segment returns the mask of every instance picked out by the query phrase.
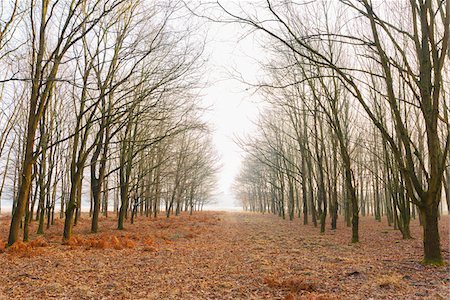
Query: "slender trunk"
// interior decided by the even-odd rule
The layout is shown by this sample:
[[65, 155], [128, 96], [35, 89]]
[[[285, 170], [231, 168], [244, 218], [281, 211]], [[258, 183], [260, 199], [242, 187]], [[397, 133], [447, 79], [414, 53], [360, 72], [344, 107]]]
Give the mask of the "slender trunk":
[[[447, 212], [447, 214], [450, 214], [450, 167], [447, 167], [443, 183], [446, 196]], [[448, 161], [450, 161], [449, 159]]]
[[352, 227], [352, 243], [356, 243], [359, 242], [359, 210], [358, 201], [354, 184], [353, 174], [351, 165], [351, 161], [346, 142], [343, 134], [338, 123], [336, 127], [337, 132], [337, 136], [339, 143], [339, 147], [341, 154], [343, 162], [345, 177], [345, 181], [347, 193], [346, 194], [350, 201], [352, 208], [352, 221], [351, 219]]
[[124, 229], [124, 222], [126, 215], [128, 207], [128, 183], [123, 183], [120, 188], [120, 193], [121, 203], [119, 211], [118, 226], [119, 231]]
[[312, 169], [311, 163], [309, 163], [308, 170], [308, 181], [309, 187], [308, 185], [309, 204], [311, 212], [312, 220], [314, 227], [317, 227], [317, 217], [315, 204], [314, 197], [314, 193], [312, 177], [312, 172], [311, 167]]
[[71, 180], [72, 184], [70, 189], [69, 200], [66, 206], [65, 219], [64, 225], [63, 240], [68, 241], [72, 235], [73, 221], [75, 210], [77, 206], [77, 195], [79, 188], [80, 183], [81, 185], [81, 176], [80, 171], [71, 176]]
[[27, 202], [25, 216], [24, 224], [23, 229], [23, 233], [24, 233], [23, 237], [23, 241], [26, 242], [29, 240], [29, 223], [32, 217], [30, 213], [29, 205], [30, 203], [29, 199]]
[[45, 114], [40, 125], [41, 140], [40, 144], [42, 151], [41, 155], [41, 159], [39, 167], [38, 181], [39, 185], [39, 201], [38, 205], [39, 209], [39, 224], [37, 234], [44, 234], [44, 226], [45, 206], [44, 208], [46, 193], [47, 195], [47, 186], [45, 183], [45, 174], [47, 171], [46, 165], [47, 157], [47, 145], [46, 141], [45, 122]]
[[329, 181], [331, 197], [330, 202], [331, 225], [332, 230], [337, 230], [338, 208], [338, 194], [337, 190], [338, 174], [337, 170], [338, 166], [337, 149], [337, 140], [335, 136], [333, 136], [332, 143], [333, 148], [332, 150], [333, 158], [331, 168], [332, 166], [332, 178], [329, 177]]
[[108, 210], [109, 200], [108, 202], [109, 194], [109, 190], [108, 192], [109, 186], [109, 180], [107, 177], [106, 180], [104, 182], [103, 200], [103, 213], [106, 219], [108, 216]]
[[37, 234], [43, 234], [44, 232], [43, 227], [44, 229], [45, 212], [45, 208], [43, 202], [42, 203], [42, 207], [40, 203], [40, 210], [39, 223], [38, 227]]
[[46, 211], [47, 209], [46, 215], [47, 213], [47, 219], [46, 228], [49, 229], [50, 227], [51, 216], [52, 206], [50, 200], [50, 195], [48, 195], [47, 198], [48, 201], [47, 202]]
[[96, 177], [91, 175], [91, 186], [93, 202], [93, 209], [91, 227], [91, 232], [94, 233], [98, 232], [98, 222], [100, 210], [100, 186], [99, 181]]
[[290, 175], [288, 175], [288, 185], [289, 203], [289, 219], [292, 221], [294, 219], [295, 209], [294, 187], [293, 180], [290, 176], [289, 178]]
[[61, 181], [62, 179], [61, 187], [60, 212], [60, 218], [61, 220], [64, 216], [64, 210], [66, 198], [66, 178], [68, 177], [63, 175]]
[[[74, 222], [74, 226], [76, 226], [78, 223], [79, 218], [80, 220], [81, 214], [82, 194], [82, 186], [83, 176], [81, 175], [79, 179], [79, 182], [77, 186], [76, 197], [75, 216]], [[84, 161], [83, 164], [84, 166]]]
[[307, 205], [308, 199], [307, 194], [306, 179], [303, 172], [302, 173], [302, 192], [303, 210], [303, 224], [306, 225], [308, 224], [308, 203]]

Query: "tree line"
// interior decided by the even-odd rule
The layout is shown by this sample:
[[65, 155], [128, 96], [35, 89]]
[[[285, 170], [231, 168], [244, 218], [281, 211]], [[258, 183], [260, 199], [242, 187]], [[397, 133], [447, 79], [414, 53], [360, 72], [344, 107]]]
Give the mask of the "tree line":
[[63, 241], [71, 239], [73, 226], [80, 220], [84, 193], [90, 201], [91, 232], [98, 232], [100, 215], [107, 217], [112, 208], [117, 217], [117, 229], [124, 229], [126, 220], [134, 223], [136, 216], [156, 217], [163, 211], [166, 216], [199, 210], [211, 200], [217, 169], [217, 155], [211, 141], [211, 130], [201, 117], [205, 109], [200, 101], [199, 92], [202, 83], [204, 41], [202, 29], [186, 12], [181, 1], [81, 0], [53, 1], [49, 0], [29, 1], [2, 1], [0, 13], [0, 79], [1, 135], [0, 140], [1, 170], [0, 203], [2, 198], [12, 198], [12, 214], [8, 242], [9, 246], [18, 241], [20, 231], [25, 242], [29, 239], [29, 222], [38, 222], [37, 234], [42, 234], [58, 217], [64, 220]]
[[266, 105], [257, 122], [258, 134], [238, 139], [246, 154], [243, 167], [235, 183], [236, 194], [247, 210], [274, 213], [286, 218], [302, 217], [305, 224], [311, 221], [325, 231], [327, 219], [331, 218], [331, 228], [335, 229], [338, 216], [343, 215], [348, 226], [352, 227], [352, 242], [359, 242], [359, 216], [371, 214], [378, 220], [385, 215], [388, 221], [401, 231], [403, 238], [410, 238], [409, 224], [411, 218], [419, 217], [423, 230], [424, 263], [442, 264], [438, 219], [445, 203], [447, 212], [450, 206], [450, 110], [449, 69], [450, 1], [437, 0], [386, 1], [356, 0], [324, 1], [266, 1], [237, 6], [219, 1], [213, 8], [221, 12], [215, 21], [238, 23], [252, 32], [267, 52], [267, 58], [260, 61], [265, 74], [258, 82], [250, 83], [264, 98]]

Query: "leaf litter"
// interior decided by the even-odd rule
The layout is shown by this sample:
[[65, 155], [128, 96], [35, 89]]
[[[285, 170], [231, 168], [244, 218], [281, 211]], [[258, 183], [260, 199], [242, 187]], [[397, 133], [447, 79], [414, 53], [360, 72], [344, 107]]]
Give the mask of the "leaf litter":
[[[3, 215], [0, 224], [0, 299], [21, 298], [34, 299], [55, 298], [82, 299], [324, 299], [449, 299], [449, 260], [448, 217], [442, 217], [440, 224], [441, 243], [447, 266], [441, 267], [430, 267], [421, 265], [422, 249], [421, 228], [416, 220], [411, 223], [411, 231], [414, 239], [402, 241], [400, 233], [387, 226], [385, 222], [378, 222], [369, 217], [361, 218], [360, 232], [361, 242], [357, 244], [350, 244], [351, 230], [340, 220], [337, 231], [328, 230], [323, 234], [311, 225], [303, 225], [299, 219], [292, 221], [283, 220], [275, 216], [250, 213], [224, 212], [200, 212], [193, 215], [183, 214], [177, 217], [152, 219], [140, 217], [132, 224], [126, 224], [126, 231], [116, 230], [116, 218], [101, 218], [100, 223], [100, 233], [90, 234], [90, 219], [84, 214], [74, 230], [74, 235], [67, 243], [62, 243], [61, 237], [63, 222], [59, 219], [41, 236], [32, 234], [29, 243], [19, 242], [8, 248], [4, 248], [10, 219]], [[30, 226], [30, 232], [35, 233], [37, 225], [34, 221]]]

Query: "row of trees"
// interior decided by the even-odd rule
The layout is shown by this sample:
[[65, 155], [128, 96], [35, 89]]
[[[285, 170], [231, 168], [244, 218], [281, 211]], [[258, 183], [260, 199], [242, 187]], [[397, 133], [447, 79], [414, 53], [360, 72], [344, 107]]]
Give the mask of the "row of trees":
[[332, 228], [336, 228], [337, 215], [341, 212], [352, 227], [352, 242], [358, 242], [359, 215], [373, 213], [378, 220], [384, 215], [401, 230], [404, 238], [409, 238], [409, 218], [418, 212], [423, 226], [424, 263], [442, 264], [438, 224], [439, 206], [444, 196], [449, 207], [449, 183], [450, 175], [449, 70], [450, 2], [439, 0], [386, 1], [359, 0], [280, 2], [267, 0], [238, 7], [219, 5], [222, 21], [239, 23], [251, 29], [267, 48], [269, 60], [261, 62], [267, 74], [256, 86], [263, 95], [268, 107], [258, 122], [259, 134], [240, 141], [247, 154], [244, 166], [236, 182], [236, 192], [246, 208], [256, 211], [268, 211], [292, 218], [301, 213], [306, 224], [310, 215], [314, 223], [319, 222], [323, 232], [328, 213], [331, 218]]
[[200, 209], [211, 197], [217, 165], [208, 127], [201, 119], [202, 108], [197, 95], [201, 80], [203, 42], [198, 25], [186, 16], [181, 2], [165, 1], [100, 0], [92, 1], [79, 0], [65, 1], [41, 0], [37, 1], [3, 1], [0, 16], [0, 64], [2, 69], [0, 94], [2, 114], [0, 123], [2, 131], [0, 148], [2, 177], [0, 195], [13, 197], [12, 216], [8, 244], [16, 242], [23, 227], [23, 240], [28, 240], [28, 225], [34, 219], [39, 220], [38, 233], [42, 233], [53, 223], [55, 211], [60, 211], [60, 218], [64, 218], [64, 240], [70, 239], [73, 227], [79, 220], [82, 208], [83, 190], [90, 196], [92, 222], [91, 231], [97, 233], [100, 214], [108, 215], [108, 208], [113, 207], [118, 216], [118, 229], [123, 229], [125, 220], [130, 216], [132, 223], [137, 214], [156, 217], [163, 207], [167, 216]]

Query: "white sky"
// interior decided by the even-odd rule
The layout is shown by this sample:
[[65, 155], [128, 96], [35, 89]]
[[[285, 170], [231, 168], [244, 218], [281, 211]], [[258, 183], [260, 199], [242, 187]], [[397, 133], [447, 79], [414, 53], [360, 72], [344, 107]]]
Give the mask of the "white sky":
[[256, 129], [253, 123], [257, 116], [260, 99], [248, 89], [248, 85], [234, 78], [231, 73], [239, 73], [248, 81], [254, 82], [257, 75], [260, 71], [259, 67], [254, 58], [261, 51], [251, 37], [241, 38], [243, 31], [238, 24], [210, 24], [209, 40], [206, 47], [206, 52], [209, 56], [207, 79], [210, 81], [210, 86], [203, 91], [206, 105], [211, 105], [211, 109], [204, 118], [214, 127], [213, 139], [215, 146], [221, 157], [222, 168], [218, 176], [219, 183], [218, 188], [220, 193], [216, 204], [211, 207], [217, 209], [232, 209], [240, 205], [234, 198], [231, 187], [234, 179], [240, 169], [243, 153], [237, 144], [233, 141], [234, 137], [250, 134]]

